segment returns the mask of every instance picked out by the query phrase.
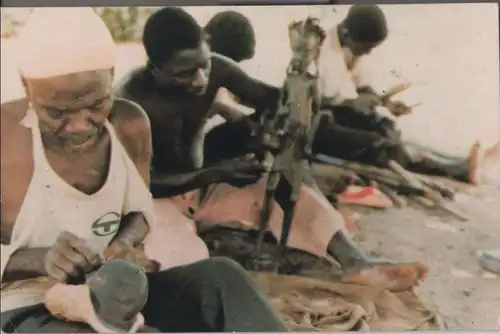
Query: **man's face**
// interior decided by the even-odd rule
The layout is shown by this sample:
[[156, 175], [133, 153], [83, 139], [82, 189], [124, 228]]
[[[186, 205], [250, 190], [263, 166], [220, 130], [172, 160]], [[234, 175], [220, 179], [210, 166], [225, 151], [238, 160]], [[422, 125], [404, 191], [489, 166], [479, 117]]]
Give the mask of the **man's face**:
[[105, 122], [110, 112], [113, 102], [112, 93], [113, 70], [107, 69], [59, 76], [45, 79], [29, 79], [23, 78], [28, 97], [39, 118], [40, 129], [44, 138], [48, 139], [69, 153], [83, 152], [93, 147], [99, 140]]
[[186, 49], [175, 54], [169, 61], [164, 63], [161, 67], [155, 71], [155, 77], [158, 83], [163, 87], [167, 89], [174, 88], [190, 94], [199, 95], [203, 95], [208, 84], [211, 66], [209, 45], [204, 41], [198, 48], [192, 49]]

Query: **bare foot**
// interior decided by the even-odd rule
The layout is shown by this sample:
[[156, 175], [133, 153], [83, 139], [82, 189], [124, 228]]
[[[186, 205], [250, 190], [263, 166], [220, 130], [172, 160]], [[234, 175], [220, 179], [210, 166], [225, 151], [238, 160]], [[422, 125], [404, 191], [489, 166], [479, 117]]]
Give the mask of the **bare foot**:
[[468, 177], [470, 183], [474, 185], [479, 185], [481, 182], [481, 173], [484, 173], [484, 169], [492, 162], [500, 160], [500, 141], [496, 144], [484, 150], [482, 150], [480, 146], [479, 141], [476, 140], [471, 148], [469, 155], [470, 167]]
[[397, 264], [387, 263], [375, 263], [345, 275], [342, 280], [343, 283], [377, 286], [381, 286], [391, 291], [396, 292], [405, 291], [415, 286], [417, 286], [426, 278], [428, 271], [428, 267], [420, 262], [416, 262], [412, 263]]
[[480, 153], [480, 148], [481, 148], [479, 140], [476, 140], [473, 144], [470, 150], [469, 154], [470, 166], [468, 176], [469, 183], [474, 184], [472, 185], [477, 185], [479, 180], [478, 179], [479, 175], [480, 161], [481, 160]]

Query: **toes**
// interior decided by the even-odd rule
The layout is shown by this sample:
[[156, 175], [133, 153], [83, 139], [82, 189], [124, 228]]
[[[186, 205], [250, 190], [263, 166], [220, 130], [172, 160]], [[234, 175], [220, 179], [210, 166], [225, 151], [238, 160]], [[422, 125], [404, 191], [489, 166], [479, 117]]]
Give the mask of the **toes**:
[[379, 286], [383, 285], [389, 290], [395, 292], [404, 291], [414, 286], [418, 286], [426, 277], [428, 272], [428, 267], [421, 263], [412, 263], [408, 264], [387, 264], [383, 265], [379, 264], [370, 268], [366, 268], [358, 272], [349, 274], [344, 276], [343, 282], [364, 285]]

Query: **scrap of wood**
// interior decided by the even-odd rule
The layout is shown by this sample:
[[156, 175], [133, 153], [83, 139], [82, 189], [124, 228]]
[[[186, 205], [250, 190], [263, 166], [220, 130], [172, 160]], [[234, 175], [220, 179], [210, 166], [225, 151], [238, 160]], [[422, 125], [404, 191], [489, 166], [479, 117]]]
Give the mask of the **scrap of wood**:
[[462, 213], [448, 205], [443, 198], [440, 193], [424, 185], [415, 177], [414, 177], [409, 173], [400, 165], [395, 161], [390, 161], [389, 166], [392, 170], [398, 174], [410, 185], [414, 187], [423, 189], [425, 193], [424, 197], [434, 202], [434, 206], [456, 217], [463, 221], [467, 221], [469, 218]]
[[435, 207], [435, 203], [431, 200], [423, 196], [411, 196], [410, 198], [412, 199], [419, 204], [427, 208], [433, 208]]
[[403, 84], [398, 84], [388, 89], [382, 96], [382, 100], [384, 101], [388, 100], [394, 96], [405, 91], [411, 87], [412, 85], [412, 83], [401, 83]]
[[423, 190], [412, 187], [404, 183], [404, 179], [390, 170], [368, 165], [365, 165], [353, 162], [346, 162], [342, 165], [334, 165], [323, 163], [317, 163], [313, 164], [313, 171], [315, 175], [323, 179], [329, 175], [334, 178], [338, 175], [344, 174], [346, 170], [350, 170], [368, 183], [375, 181], [380, 184], [383, 184], [394, 189], [399, 193], [419, 195], [423, 195]]
[[[313, 168], [315, 175], [322, 177], [330, 177], [334, 178], [347, 173], [346, 170], [350, 170], [354, 173], [366, 179], [370, 179], [385, 183], [389, 186], [397, 186], [397, 185], [405, 182], [402, 176], [389, 169], [376, 167], [371, 165], [367, 165], [349, 161], [345, 161], [341, 164], [331, 164], [327, 162], [317, 163], [313, 163]], [[442, 177], [437, 176], [425, 175], [407, 171], [405, 172], [419, 181], [439, 191], [444, 197], [452, 199], [455, 192], [460, 191], [465, 191], [471, 187], [470, 185]], [[414, 189], [417, 194], [419, 192]]]
[[[437, 177], [411, 173], [395, 162], [390, 163], [391, 170], [352, 162], [342, 161], [342, 163], [336, 162], [335, 164], [321, 163], [313, 163], [313, 174], [321, 180], [328, 180], [329, 176], [333, 178], [343, 175], [349, 170], [357, 174], [360, 178], [368, 183], [375, 181], [379, 184], [382, 191], [390, 197], [398, 205], [406, 205], [398, 200], [394, 200], [394, 192], [402, 199], [401, 194], [407, 195], [418, 203], [428, 208], [437, 208], [446, 212], [464, 221], [469, 219], [463, 213], [451, 207], [445, 198], [451, 198], [458, 187], [452, 185], [461, 183], [453, 181], [446, 183], [447, 179]], [[332, 187], [326, 187], [319, 182], [320, 188], [327, 193], [331, 193]]]
[[404, 207], [408, 204], [405, 198], [397, 194], [398, 193], [387, 186], [383, 184], [378, 184], [378, 186], [379, 190], [389, 197], [391, 199], [395, 206], [400, 207], [398, 208]]
[[420, 181], [425, 185], [436, 191], [438, 191], [443, 197], [448, 199], [453, 200], [455, 194], [453, 190], [447, 187], [441, 183], [440, 182], [427, 179], [421, 179]]
[[418, 102], [418, 103], [413, 104], [407, 107], [412, 110], [413, 110], [413, 109], [418, 107], [422, 105], [423, 104], [422, 102]]
[[416, 177], [423, 182], [437, 182], [441, 184], [445, 187], [454, 192], [468, 192], [473, 186], [473, 185], [462, 182], [441, 176], [433, 176], [420, 174], [412, 172], [408, 172], [412, 175]]

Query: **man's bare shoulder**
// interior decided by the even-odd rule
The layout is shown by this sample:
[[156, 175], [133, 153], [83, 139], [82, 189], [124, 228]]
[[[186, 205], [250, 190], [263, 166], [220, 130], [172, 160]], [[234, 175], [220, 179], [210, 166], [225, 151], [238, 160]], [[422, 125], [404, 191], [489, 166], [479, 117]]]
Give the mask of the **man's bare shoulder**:
[[232, 59], [220, 54], [216, 53], [212, 53], [211, 55], [212, 71], [218, 76], [223, 76], [229, 73], [236, 71], [240, 69], [240, 65], [233, 60]]
[[121, 142], [133, 160], [135, 161], [141, 153], [137, 151], [137, 146], [141, 143], [149, 143], [151, 140], [151, 129], [149, 118], [143, 108], [135, 102], [121, 98], [116, 98], [110, 115], [109, 120], [114, 127]]
[[145, 129], [150, 129], [150, 124], [149, 117], [140, 105], [127, 99], [121, 98], [116, 98], [112, 110], [110, 114], [109, 119], [119, 133], [126, 135], [132, 135], [135, 133], [141, 133]]
[[[26, 99], [16, 99], [1, 104], [1, 118], [0, 122], [1, 128], [1, 149], [2, 163], [12, 161], [16, 161], [26, 155], [31, 156], [31, 145], [32, 140], [31, 131], [20, 123], [26, 115], [28, 108], [28, 103]], [[15, 157], [11, 157], [15, 150]]]
[[28, 103], [27, 99], [23, 98], [21, 99], [11, 100], [1, 104], [1, 125], [2, 137], [7, 134], [14, 130], [19, 126], [21, 126], [20, 123], [25, 116], [28, 109]]
[[12, 225], [16, 218], [24, 197], [32, 178], [34, 168], [31, 130], [25, 127], [20, 123], [25, 116], [28, 108], [28, 103], [26, 99], [19, 99], [6, 102], [1, 105], [1, 148], [0, 152], [1, 158], [0, 164], [1, 190], [0, 195], [2, 204], [1, 209], [1, 218], [2, 224]]

